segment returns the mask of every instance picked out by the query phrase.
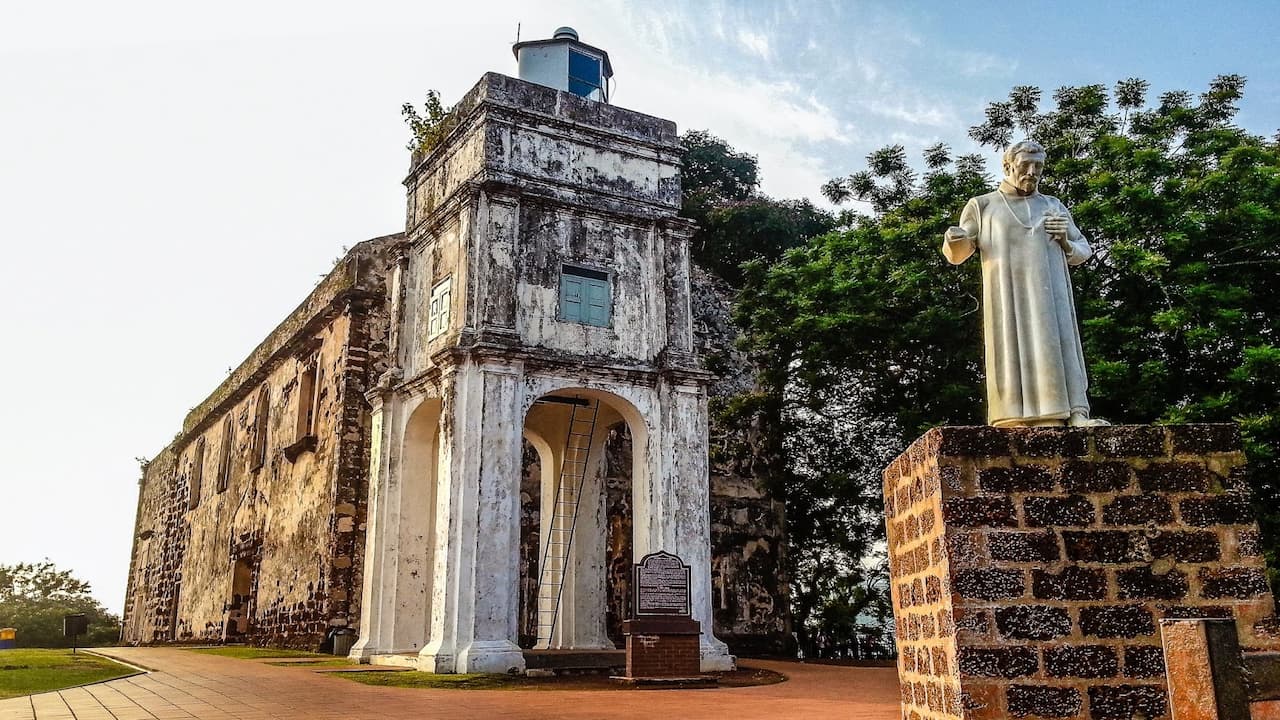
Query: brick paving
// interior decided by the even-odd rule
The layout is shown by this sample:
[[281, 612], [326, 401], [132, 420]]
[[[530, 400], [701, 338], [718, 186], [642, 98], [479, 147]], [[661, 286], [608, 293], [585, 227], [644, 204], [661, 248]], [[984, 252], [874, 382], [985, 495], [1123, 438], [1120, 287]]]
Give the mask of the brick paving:
[[731, 718], [737, 720], [796, 718], [843, 718], [847, 720], [896, 720], [898, 716], [898, 683], [892, 668], [856, 668], [769, 661], [747, 661], [751, 665], [783, 672], [790, 681], [766, 686], [696, 690], [551, 691], [547, 690], [435, 690], [373, 687], [299, 667], [285, 667], [164, 648], [109, 648], [102, 653], [129, 663], [156, 670], [150, 673], [84, 687], [0, 701], [0, 720], [174, 720], [185, 718], [228, 720], [386, 718], [492, 718], [517, 719], [662, 718]]

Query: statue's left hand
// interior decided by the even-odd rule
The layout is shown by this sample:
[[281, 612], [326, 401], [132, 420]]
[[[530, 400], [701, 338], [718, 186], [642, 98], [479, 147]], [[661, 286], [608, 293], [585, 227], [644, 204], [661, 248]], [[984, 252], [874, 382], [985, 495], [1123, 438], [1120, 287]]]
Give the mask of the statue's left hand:
[[1066, 252], [1070, 253], [1070, 245], [1068, 241], [1068, 223], [1066, 217], [1054, 215], [1045, 216], [1044, 224], [1044, 228], [1049, 237], [1053, 240]]

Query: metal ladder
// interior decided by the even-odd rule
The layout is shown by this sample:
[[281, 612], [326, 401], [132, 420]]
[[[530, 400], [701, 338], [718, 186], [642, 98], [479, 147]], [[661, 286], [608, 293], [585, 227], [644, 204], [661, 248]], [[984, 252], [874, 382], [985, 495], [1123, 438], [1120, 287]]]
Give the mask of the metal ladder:
[[584, 401], [574, 404], [571, 412], [562, 465], [553, 492], [550, 524], [539, 572], [537, 603], [538, 611], [537, 641], [535, 647], [549, 647], [557, 621], [567, 565], [577, 519], [580, 495], [586, 475], [591, 443], [599, 411], [599, 402]]

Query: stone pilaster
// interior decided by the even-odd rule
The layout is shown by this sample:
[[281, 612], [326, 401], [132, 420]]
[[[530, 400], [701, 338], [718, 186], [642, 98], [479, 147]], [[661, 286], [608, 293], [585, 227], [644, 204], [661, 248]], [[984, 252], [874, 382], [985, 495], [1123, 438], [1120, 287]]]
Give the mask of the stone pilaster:
[[931, 430], [888, 467], [885, 474], [886, 512], [904, 717], [981, 719], [1015, 717], [1092, 718], [1169, 717], [1158, 622], [1162, 618], [1234, 617], [1245, 648], [1277, 648], [1270, 594], [1243, 478], [1244, 458], [1235, 426], [1198, 425], [1165, 427], [1125, 426], [1097, 429], [956, 427]]

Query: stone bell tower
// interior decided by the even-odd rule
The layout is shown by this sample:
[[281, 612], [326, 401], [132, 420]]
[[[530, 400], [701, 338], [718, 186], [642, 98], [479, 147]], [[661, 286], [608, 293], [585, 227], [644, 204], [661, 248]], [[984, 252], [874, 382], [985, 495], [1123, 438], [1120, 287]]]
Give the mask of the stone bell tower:
[[[677, 217], [681, 201], [679, 151], [674, 123], [607, 104], [608, 55], [562, 28], [553, 39], [516, 45], [522, 75], [534, 82], [489, 73], [454, 107], [444, 139], [414, 157], [409, 177], [405, 241], [389, 280], [392, 367], [368, 396], [373, 407], [369, 495], [360, 636], [351, 657], [407, 664], [432, 672], [516, 672], [524, 670], [526, 650], [613, 648], [605, 632], [606, 565], [603, 451], [610, 432], [624, 425], [633, 445], [630, 498], [633, 557], [666, 550], [692, 566], [692, 614], [701, 625], [701, 669], [730, 669], [734, 660], [711, 632], [707, 383], [694, 343], [690, 316], [689, 223]], [[520, 646], [519, 607], [521, 577], [537, 580], [536, 641]], [[522, 503], [538, 503], [537, 567], [524, 567], [520, 552]], [[530, 446], [536, 453], [540, 491], [520, 494]]]

